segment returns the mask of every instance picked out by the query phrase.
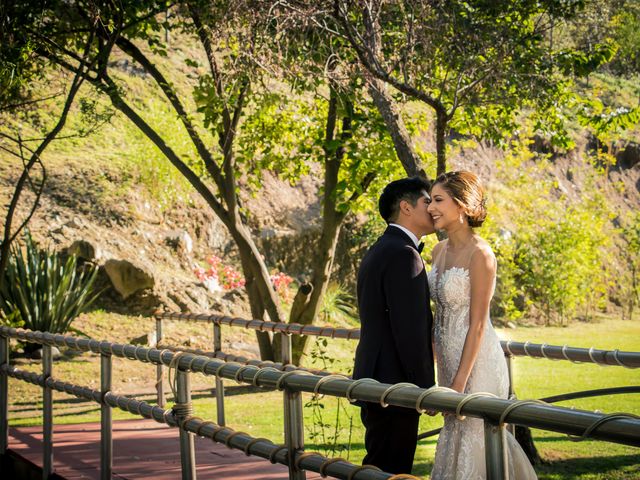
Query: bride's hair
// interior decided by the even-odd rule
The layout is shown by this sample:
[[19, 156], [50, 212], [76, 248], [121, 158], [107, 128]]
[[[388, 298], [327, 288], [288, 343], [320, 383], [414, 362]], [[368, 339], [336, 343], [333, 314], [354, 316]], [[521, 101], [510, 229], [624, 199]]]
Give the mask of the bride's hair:
[[464, 208], [464, 212], [468, 219], [468, 222], [471, 227], [480, 227], [483, 223], [487, 215], [485, 191], [478, 177], [472, 172], [462, 170], [449, 172], [439, 175], [431, 187], [440, 184], [458, 204]]

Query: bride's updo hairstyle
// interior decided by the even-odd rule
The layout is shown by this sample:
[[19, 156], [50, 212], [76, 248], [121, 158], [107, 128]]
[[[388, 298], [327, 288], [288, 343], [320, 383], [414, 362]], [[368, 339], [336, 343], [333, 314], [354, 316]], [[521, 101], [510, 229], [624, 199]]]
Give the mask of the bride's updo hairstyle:
[[468, 220], [468, 224], [472, 227], [480, 227], [483, 223], [487, 215], [485, 191], [477, 176], [471, 172], [462, 170], [449, 172], [439, 175], [433, 184], [432, 188], [436, 185], [440, 185], [444, 188], [457, 204], [463, 208]]

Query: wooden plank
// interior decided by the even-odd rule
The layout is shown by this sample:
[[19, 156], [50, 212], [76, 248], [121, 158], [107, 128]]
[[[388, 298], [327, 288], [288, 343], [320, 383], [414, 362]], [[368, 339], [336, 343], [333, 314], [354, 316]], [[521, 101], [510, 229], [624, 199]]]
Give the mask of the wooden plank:
[[[151, 420], [142, 420], [113, 421], [113, 479], [180, 479], [180, 466], [178, 430]], [[256, 478], [267, 480], [279, 480], [288, 478], [287, 466], [274, 465], [259, 457], [244, 455], [241, 451], [229, 449], [210, 440], [196, 437], [196, 461], [198, 479], [214, 478], [222, 480], [252, 480]], [[100, 423], [95, 423], [54, 425], [54, 472], [67, 479], [99, 479], [99, 460]], [[42, 467], [42, 428], [38, 427], [9, 428], [9, 448], [18, 454], [37, 465]], [[308, 479], [321, 478], [318, 474], [310, 472]]]

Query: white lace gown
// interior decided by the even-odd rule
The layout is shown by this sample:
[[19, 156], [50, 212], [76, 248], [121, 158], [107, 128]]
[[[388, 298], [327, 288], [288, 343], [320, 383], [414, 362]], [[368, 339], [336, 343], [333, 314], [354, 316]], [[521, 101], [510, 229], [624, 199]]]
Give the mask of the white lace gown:
[[[451, 386], [458, 368], [469, 326], [470, 282], [468, 266], [452, 266], [446, 269], [446, 247], [440, 259], [434, 259], [434, 266], [428, 274], [430, 293], [436, 305], [436, 313], [434, 321], [434, 339], [437, 364], [438, 385]], [[453, 415], [447, 415], [437, 443], [434, 467], [431, 474], [431, 480], [473, 480], [486, 478], [483, 419], [468, 417], [460, 421]], [[477, 358], [465, 389], [465, 393], [488, 392], [503, 398], [508, 397], [508, 373], [505, 359], [496, 332], [488, 320]], [[508, 456], [509, 479], [526, 480], [538, 478], [524, 452], [511, 434], [507, 431], [505, 444]]]

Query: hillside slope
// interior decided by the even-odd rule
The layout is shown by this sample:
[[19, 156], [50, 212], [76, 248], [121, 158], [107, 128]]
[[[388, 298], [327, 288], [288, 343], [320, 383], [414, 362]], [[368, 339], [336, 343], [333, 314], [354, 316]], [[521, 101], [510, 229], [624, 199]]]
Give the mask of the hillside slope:
[[[226, 230], [211, 210], [150, 143], [127, 120], [112, 111], [86, 87], [82, 96], [91, 103], [97, 127], [87, 134], [78, 135], [87, 119], [78, 106], [73, 111], [62, 139], [54, 143], [45, 153], [44, 160], [47, 170], [46, 186], [39, 207], [30, 223], [30, 231], [39, 242], [62, 252], [80, 240], [75, 249], [94, 250], [85, 256], [103, 267], [109, 262], [128, 261], [139, 282], [153, 285], [126, 298], [109, 287], [102, 300], [103, 307], [121, 312], [147, 313], [161, 306], [174, 310], [211, 311], [249, 316], [242, 292], [211, 292], [194, 275], [194, 268], [206, 265], [205, 260], [211, 253], [223, 258], [223, 263], [238, 266], [234, 246]], [[581, 132], [575, 149], [565, 154], [555, 152], [541, 139], [519, 142], [519, 151], [498, 149], [461, 138], [451, 144], [450, 169], [472, 169], [488, 184], [490, 198], [501, 229], [518, 230], [504, 213], [504, 203], [518, 194], [518, 184], [513, 182], [514, 175], [527, 171], [529, 185], [551, 184], [550, 198], [563, 198], [556, 208], [583, 201], [585, 191], [598, 190], [607, 204], [611, 225], [617, 227], [621, 220], [640, 207], [640, 148], [626, 135], [619, 139], [616, 164], [607, 166], [593, 160], [595, 156], [586, 134]], [[297, 278], [304, 278], [310, 253], [308, 245], [316, 236], [319, 223], [321, 172], [313, 171], [294, 186], [279, 179], [276, 172], [266, 173], [260, 190], [254, 194], [243, 193], [243, 205], [250, 225], [273, 271], [282, 270]], [[190, 147], [185, 133], [163, 104], [157, 90], [145, 90], [144, 75], [128, 64], [117, 65], [123, 77], [139, 95], [137, 101], [148, 117], [187, 153]], [[340, 252], [335, 270], [340, 271], [337, 280], [352, 287], [354, 269], [369, 237], [354, 233], [369, 221], [365, 215], [352, 216], [342, 234]], [[2, 130], [35, 137], [55, 119], [56, 105], [55, 101], [36, 115], [40, 124], [33, 128], [33, 113], [13, 116], [4, 113]], [[6, 206], [21, 170], [19, 161], [4, 151], [0, 151], [0, 201]], [[34, 197], [28, 192], [19, 206], [18, 218], [25, 217]], [[427, 150], [432, 147], [431, 132], [426, 131], [420, 140]], [[64, 83], [64, 77], [52, 76], [52, 88]], [[110, 287], [112, 282], [103, 274], [102, 283]], [[379, 192], [370, 192], [374, 199]]]

